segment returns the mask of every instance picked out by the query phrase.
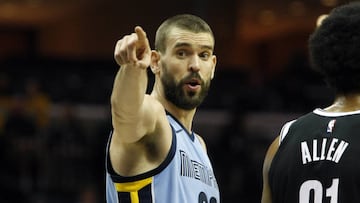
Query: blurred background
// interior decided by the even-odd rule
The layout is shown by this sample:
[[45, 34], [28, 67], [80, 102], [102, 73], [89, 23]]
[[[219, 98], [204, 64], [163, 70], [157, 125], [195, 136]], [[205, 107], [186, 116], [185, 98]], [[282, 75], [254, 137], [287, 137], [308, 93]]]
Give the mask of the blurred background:
[[222, 194], [222, 202], [242, 202], [253, 203], [260, 202], [262, 185], [262, 164], [267, 147], [279, 132], [282, 124], [318, 107], [330, 105], [333, 94], [325, 85], [319, 75], [310, 70], [307, 48], [308, 35], [314, 30], [318, 16], [328, 12], [336, 6], [348, 2], [343, 0], [225, 0], [141, 1], [89, 0], [0, 0], [0, 203], [17, 202], [42, 203], [92, 203], [105, 202], [104, 163], [106, 141], [111, 129], [111, 122], [109, 101], [113, 80], [118, 68], [113, 59], [113, 49], [117, 40], [133, 31], [135, 25], [141, 25], [147, 33], [152, 47], [157, 27], [167, 17], [181, 13], [191, 13], [200, 16], [210, 24], [216, 37], [215, 53], [218, 58], [217, 70], [208, 98], [199, 109], [194, 121], [194, 130], [205, 138]]

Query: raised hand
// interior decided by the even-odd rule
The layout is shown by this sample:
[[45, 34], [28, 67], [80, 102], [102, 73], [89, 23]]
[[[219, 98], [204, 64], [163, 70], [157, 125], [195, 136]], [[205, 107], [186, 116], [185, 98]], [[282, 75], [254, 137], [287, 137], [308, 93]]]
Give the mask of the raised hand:
[[150, 65], [150, 59], [151, 51], [148, 39], [144, 30], [139, 26], [135, 26], [135, 32], [129, 35], [125, 36], [116, 43], [114, 54], [114, 58], [118, 65], [122, 66], [129, 65], [140, 68], [145, 69]]

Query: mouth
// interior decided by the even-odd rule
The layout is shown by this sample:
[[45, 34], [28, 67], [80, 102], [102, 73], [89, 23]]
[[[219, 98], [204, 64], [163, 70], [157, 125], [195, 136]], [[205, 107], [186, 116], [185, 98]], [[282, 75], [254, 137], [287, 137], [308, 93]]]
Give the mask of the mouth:
[[190, 89], [192, 90], [196, 90], [196, 89], [200, 88], [201, 84], [201, 81], [198, 79], [193, 78], [193, 79], [190, 80], [185, 82], [186, 86]]

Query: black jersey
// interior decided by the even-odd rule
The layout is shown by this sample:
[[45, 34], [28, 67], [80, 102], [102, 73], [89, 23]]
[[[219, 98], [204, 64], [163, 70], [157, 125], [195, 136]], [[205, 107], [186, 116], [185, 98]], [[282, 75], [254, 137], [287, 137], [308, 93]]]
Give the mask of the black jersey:
[[360, 203], [360, 111], [341, 113], [331, 113], [316, 109], [316, 110], [284, 125], [280, 135], [280, 145], [277, 152], [274, 157], [269, 172], [269, 182], [272, 195], [272, 203]]

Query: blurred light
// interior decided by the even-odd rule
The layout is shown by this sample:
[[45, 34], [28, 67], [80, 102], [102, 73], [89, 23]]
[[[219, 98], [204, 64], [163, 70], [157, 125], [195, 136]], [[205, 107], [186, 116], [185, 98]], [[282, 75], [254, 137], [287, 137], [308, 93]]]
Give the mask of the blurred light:
[[276, 20], [276, 16], [274, 12], [271, 10], [264, 10], [260, 12], [258, 19], [260, 23], [260, 24], [265, 25], [272, 25], [274, 24]]
[[338, 4], [338, 0], [320, 0], [321, 4], [328, 7], [333, 7], [337, 5]]
[[41, 6], [42, 2], [41, 0], [27, 0], [27, 4], [30, 6], [36, 7]]
[[0, 4], [0, 16], [4, 18], [11, 18], [15, 16], [17, 12], [16, 11], [16, 5], [11, 3], [3, 3], [5, 4]]
[[289, 5], [289, 10], [291, 15], [294, 16], [298, 16], [296, 17], [303, 16], [304, 16], [306, 12], [306, 9], [304, 3], [300, 1], [292, 1]]

